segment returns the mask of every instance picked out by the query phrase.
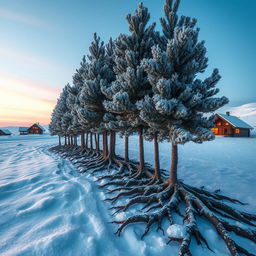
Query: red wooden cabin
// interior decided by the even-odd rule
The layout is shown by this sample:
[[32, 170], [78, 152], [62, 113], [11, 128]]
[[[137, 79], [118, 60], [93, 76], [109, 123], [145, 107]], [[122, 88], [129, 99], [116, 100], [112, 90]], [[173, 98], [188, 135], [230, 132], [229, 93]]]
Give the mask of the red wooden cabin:
[[46, 130], [38, 123], [33, 124], [31, 127], [20, 127], [19, 129], [20, 135], [33, 134], [44, 134], [42, 133]]
[[216, 114], [215, 125], [213, 129], [212, 127], [212, 132], [216, 135], [228, 136], [235, 137], [249, 137], [250, 135], [250, 130], [254, 128], [252, 127], [237, 117], [233, 116], [230, 115], [230, 112], [226, 112], [226, 114]]
[[12, 134], [8, 129], [4, 129], [0, 128], [0, 136], [8, 136]]
[[36, 123], [34, 124], [30, 127], [28, 129], [28, 133], [31, 134], [43, 134], [44, 130], [44, 128], [40, 125], [38, 124], [40, 123]]

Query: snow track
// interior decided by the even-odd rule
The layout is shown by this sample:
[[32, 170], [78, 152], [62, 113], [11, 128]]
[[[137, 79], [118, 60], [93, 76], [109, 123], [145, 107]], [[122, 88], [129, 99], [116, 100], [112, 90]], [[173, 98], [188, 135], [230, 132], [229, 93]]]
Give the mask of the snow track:
[[[119, 238], [113, 239], [113, 234], [114, 230], [110, 232], [105, 226], [107, 225], [106, 214], [107, 209], [104, 206], [95, 191], [95, 186], [92, 181], [82, 178], [73, 168], [70, 163], [57, 157], [52, 157], [47, 150], [53, 140], [49, 139], [44, 141], [43, 146], [38, 139], [35, 143], [39, 146], [33, 146], [36, 141], [29, 140], [16, 143], [1, 144], [1, 153], [0, 208], [1, 215], [0, 224], [0, 255], [7, 255], [121, 255], [122, 248], [118, 248], [120, 243], [112, 244]], [[123, 255], [127, 255], [124, 250]]]
[[[49, 136], [18, 136], [10, 139], [6, 138], [0, 138], [0, 255], [9, 256], [50, 256], [72, 256], [129, 256], [178, 255], [179, 244], [166, 245], [168, 238], [155, 231], [155, 227], [143, 240], [139, 239], [145, 227], [144, 223], [127, 227], [120, 237], [114, 235], [117, 226], [108, 223], [112, 218], [108, 209], [110, 205], [101, 201], [105, 197], [104, 190], [99, 190], [92, 177], [77, 172], [70, 162], [50, 153], [47, 149], [56, 143], [56, 139]], [[253, 213], [256, 206], [255, 197], [253, 193], [256, 180], [255, 175], [256, 170], [255, 151], [256, 139], [237, 139], [238, 146], [230, 138], [220, 138], [210, 144], [197, 145], [191, 144], [180, 149], [181, 169], [180, 175], [189, 184], [200, 186], [205, 185], [211, 189], [221, 188], [228, 195], [249, 203], [247, 209]], [[223, 242], [208, 223], [201, 221], [200, 225], [202, 231], [209, 241], [210, 246], [219, 245], [214, 254], [202, 247], [197, 247], [195, 241], [192, 241], [193, 255], [213, 255], [224, 256], [228, 254]], [[163, 168], [168, 169], [170, 149], [168, 144], [162, 144], [161, 163]], [[137, 159], [137, 137], [131, 137], [131, 156]], [[153, 161], [153, 152], [151, 143], [145, 143], [147, 161]], [[118, 152], [122, 153], [122, 138], [118, 144]], [[255, 245], [250, 243], [248, 249], [255, 250]], [[126, 216], [119, 215], [115, 217], [121, 219]], [[236, 154], [240, 154], [241, 158], [235, 158]], [[234, 186], [238, 186], [238, 190], [234, 190]], [[219, 148], [223, 151], [217, 154]], [[227, 148], [222, 146], [224, 141]], [[224, 181], [220, 175], [224, 175]], [[140, 209], [132, 209], [133, 212]], [[215, 164], [218, 159], [219, 165]], [[228, 165], [225, 161], [229, 161]]]

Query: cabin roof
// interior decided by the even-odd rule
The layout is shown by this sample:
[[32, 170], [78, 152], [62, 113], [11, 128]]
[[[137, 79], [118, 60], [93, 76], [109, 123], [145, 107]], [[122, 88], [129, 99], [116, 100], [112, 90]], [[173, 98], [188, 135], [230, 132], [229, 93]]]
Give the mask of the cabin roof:
[[19, 132], [24, 132], [28, 131], [29, 127], [19, 127]]
[[7, 129], [4, 129], [0, 128], [1, 131], [8, 135], [9, 135], [13, 134]]
[[236, 128], [242, 128], [253, 129], [253, 127], [248, 124], [240, 119], [238, 117], [224, 114], [218, 114], [220, 117], [224, 119]]
[[30, 127], [27, 128], [29, 129], [33, 127], [33, 126], [37, 126], [43, 131], [44, 131], [46, 130], [42, 127], [44, 126], [39, 125], [41, 124], [35, 123]]

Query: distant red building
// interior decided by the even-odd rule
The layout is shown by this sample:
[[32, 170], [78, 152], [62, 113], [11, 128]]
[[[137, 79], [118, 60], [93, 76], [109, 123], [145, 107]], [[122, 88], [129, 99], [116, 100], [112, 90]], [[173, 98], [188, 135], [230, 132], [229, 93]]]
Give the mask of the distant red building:
[[254, 128], [252, 127], [237, 117], [233, 116], [230, 115], [230, 112], [226, 112], [226, 114], [216, 114], [215, 125], [213, 129], [212, 127], [212, 132], [216, 135], [228, 136], [233, 137], [250, 137], [250, 130]]
[[38, 123], [33, 124], [31, 127], [19, 127], [19, 129], [20, 135], [33, 134], [44, 134], [42, 133], [46, 130]]
[[12, 134], [8, 129], [4, 129], [0, 128], [0, 136], [8, 136]]

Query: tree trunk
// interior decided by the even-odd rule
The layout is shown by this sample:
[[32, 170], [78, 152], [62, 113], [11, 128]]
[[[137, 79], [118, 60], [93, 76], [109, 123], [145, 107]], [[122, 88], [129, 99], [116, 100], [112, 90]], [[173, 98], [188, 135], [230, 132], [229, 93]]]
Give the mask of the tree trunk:
[[95, 142], [96, 148], [96, 152], [99, 152], [99, 144], [100, 142], [99, 137], [100, 135], [95, 133]]
[[84, 132], [81, 132], [81, 149], [83, 150], [85, 147], [85, 141]]
[[71, 144], [70, 135], [68, 135], [68, 146], [72, 145]]
[[177, 172], [178, 156], [178, 150], [177, 145], [173, 144], [172, 144], [172, 158], [170, 171], [169, 184], [171, 185], [175, 185], [177, 182]]
[[144, 171], [145, 167], [144, 152], [143, 134], [143, 129], [141, 126], [139, 129], [139, 160], [140, 158], [139, 162], [140, 160], [139, 165], [139, 171]]
[[92, 151], [93, 149], [93, 145], [92, 132], [90, 132], [90, 147]]
[[97, 142], [98, 140], [97, 147], [98, 147], [97, 150], [98, 152], [100, 149], [100, 134], [98, 132], [97, 137]]
[[107, 156], [106, 155], [106, 134], [105, 130], [102, 134], [103, 138], [102, 136], [102, 144], [103, 146], [102, 145], [103, 149], [103, 157]]
[[88, 149], [88, 131], [86, 134], [86, 139], [85, 148]]
[[125, 151], [124, 149], [125, 153], [125, 156], [124, 161], [127, 162], [129, 161], [129, 137], [127, 136], [125, 136]]
[[109, 149], [108, 146], [108, 133], [106, 131], [106, 156], [108, 156]]
[[113, 157], [115, 157], [115, 147], [116, 137], [116, 133], [114, 131], [110, 131], [110, 147], [108, 156], [112, 158]]
[[154, 154], [155, 160], [154, 158], [155, 162], [155, 178], [158, 179], [159, 179], [160, 175], [160, 170], [159, 155], [159, 145], [157, 139], [157, 133], [154, 133]]
[[59, 139], [59, 146], [61, 146], [61, 137], [59, 136], [58, 135]]
[[71, 144], [73, 147], [73, 136], [71, 134]]
[[107, 133], [105, 130], [103, 133], [103, 156], [106, 157], [108, 156], [108, 146]]
[[74, 138], [74, 145], [77, 146], [77, 135], [75, 135]]
[[67, 138], [68, 137], [64, 136], [64, 144], [66, 147], [67, 143]]
[[96, 152], [100, 151], [99, 150], [97, 136], [96, 132], [94, 135], [95, 145]]

